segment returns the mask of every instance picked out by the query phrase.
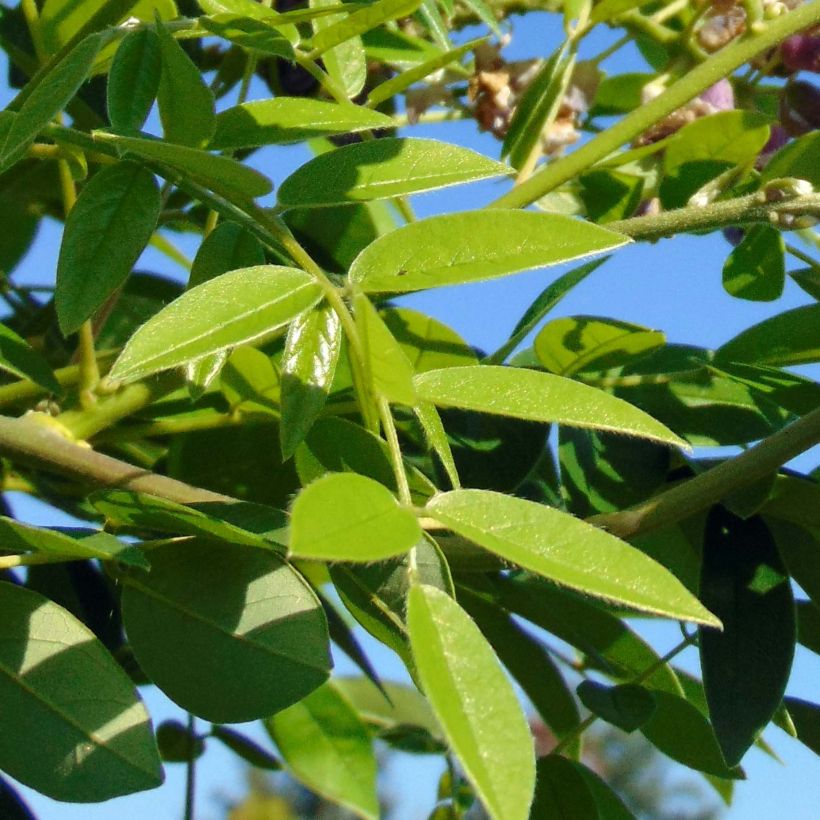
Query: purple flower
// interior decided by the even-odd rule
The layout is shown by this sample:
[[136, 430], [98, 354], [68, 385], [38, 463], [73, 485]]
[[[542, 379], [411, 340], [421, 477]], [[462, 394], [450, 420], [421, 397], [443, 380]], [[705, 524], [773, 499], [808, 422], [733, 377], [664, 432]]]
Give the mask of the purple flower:
[[726, 110], [731, 110], [735, 108], [735, 104], [733, 88], [730, 82], [725, 78], [720, 80], [700, 95], [700, 99], [714, 107], [717, 111]]
[[780, 110], [779, 114], [781, 122], [787, 131], [793, 136], [798, 136], [815, 130], [820, 129], [820, 88], [810, 83], [802, 81], [796, 81], [788, 84], [784, 89], [780, 102]]
[[781, 57], [782, 62], [790, 71], [794, 72], [803, 70], [812, 72], [820, 73], [820, 36], [813, 34], [795, 34], [785, 39], [780, 47]]
[[768, 141], [761, 151], [756, 161], [755, 166], [757, 170], [761, 170], [765, 167], [772, 155], [782, 148], [790, 140], [790, 135], [788, 131], [780, 125], [775, 124], [771, 128], [770, 136]]

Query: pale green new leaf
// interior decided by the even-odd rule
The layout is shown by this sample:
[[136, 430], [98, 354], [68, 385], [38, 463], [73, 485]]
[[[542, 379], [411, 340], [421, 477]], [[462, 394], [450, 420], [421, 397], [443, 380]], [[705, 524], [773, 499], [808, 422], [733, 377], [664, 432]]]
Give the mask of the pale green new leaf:
[[250, 101], [218, 113], [216, 131], [210, 143], [211, 148], [221, 150], [232, 150], [272, 144], [284, 144], [329, 135], [392, 127], [393, 121], [387, 115], [351, 104], [345, 105], [315, 99], [284, 97]]
[[102, 169], [85, 186], [66, 220], [57, 268], [55, 305], [61, 330], [65, 336], [76, 331], [85, 320], [89, 319], [124, 282], [153, 234], [162, 206], [159, 188], [152, 174], [135, 162], [125, 161]]
[[424, 691], [468, 779], [493, 820], [527, 820], [535, 786], [535, 763], [532, 736], [521, 706], [491, 647], [473, 622], [451, 597], [435, 587], [421, 585], [411, 588], [408, 600], [408, 625], [413, 656]]
[[479, 38], [470, 41], [454, 49], [445, 52], [399, 73], [395, 76], [379, 85], [368, 94], [367, 105], [373, 107], [389, 99], [442, 68], [458, 60], [485, 40], [487, 38]]
[[333, 380], [341, 348], [342, 335], [339, 317], [331, 307], [324, 305], [303, 314], [290, 325], [281, 362], [281, 407], [280, 440], [284, 459], [289, 458], [306, 435], [323, 408]]
[[260, 341], [314, 305], [321, 296], [321, 290], [312, 277], [300, 270], [276, 266], [258, 266], [230, 272], [190, 289], [150, 319], [131, 337], [111, 371], [112, 378], [132, 381], [162, 370], [173, 368], [207, 355], [243, 344]]
[[391, 198], [507, 174], [509, 170], [506, 166], [463, 147], [428, 139], [410, 138], [384, 138], [345, 146], [318, 156], [303, 165], [281, 183], [278, 194], [279, 205], [285, 208], [305, 208]]
[[37, 593], [15, 584], [1, 583], [0, 588], [0, 698], [3, 704], [3, 731], [0, 735], [0, 768], [20, 782], [56, 800], [71, 802], [97, 802], [162, 785], [163, 775], [149, 717], [128, 676], [89, 629], [66, 610]]
[[414, 514], [400, 505], [388, 489], [370, 478], [352, 473], [331, 473], [310, 484], [299, 493], [293, 505], [291, 516], [290, 553], [297, 558], [339, 561], [362, 562], [376, 561], [406, 552], [422, 537], [422, 531]]
[[124, 624], [138, 663], [147, 676], [179, 706], [205, 719], [225, 724], [263, 718], [300, 700], [327, 680], [331, 664], [326, 620], [320, 605], [308, 582], [273, 552], [199, 540], [152, 549], [150, 574], [131, 573], [124, 581], [122, 607]]
[[359, 817], [375, 820], [379, 817], [379, 805], [376, 788], [377, 766], [372, 739], [366, 726], [353, 707], [332, 683], [327, 683], [303, 700], [267, 719], [265, 725], [293, 776], [311, 790], [333, 802], [352, 810]]
[[42, 356], [29, 345], [26, 341], [4, 325], [0, 324], [0, 370], [7, 372], [22, 379], [29, 379], [50, 392], [61, 393], [61, 388], [48, 364]]
[[484, 280], [569, 261], [622, 246], [631, 240], [626, 237], [598, 226], [562, 216], [528, 211], [499, 209], [463, 212], [433, 217], [409, 224], [381, 237], [366, 247], [354, 261], [350, 271], [350, 278], [368, 292], [409, 292], [430, 288]]
[[606, 532], [568, 514], [545, 505], [486, 490], [457, 490], [435, 496], [427, 505], [427, 512], [458, 534], [518, 565], [557, 583], [600, 598], [668, 617], [716, 626], [720, 623], [669, 571], [637, 549]]
[[[342, 42], [332, 48], [326, 49], [322, 56], [322, 62], [331, 80], [350, 98], [354, 97], [362, 91], [367, 77], [367, 60], [361, 37], [352, 32], [349, 36], [342, 35]], [[345, 25], [350, 16], [346, 14], [334, 14], [313, 19], [312, 24], [316, 36], [339, 25]], [[310, 0], [310, 7], [317, 10], [327, 6], [338, 5], [332, 0]]]
[[568, 378], [529, 369], [487, 365], [479, 367], [459, 367], [431, 371], [416, 376], [414, 381], [418, 396], [439, 406], [452, 407], [548, 423], [555, 422], [571, 426], [603, 430], [635, 436], [686, 448], [687, 444], [664, 425], [632, 405], [605, 392]]
[[272, 189], [270, 181], [260, 173], [227, 156], [218, 156], [198, 149], [156, 140], [118, 136], [103, 132], [95, 132], [94, 139], [112, 143], [123, 152], [127, 152], [146, 159], [156, 161], [227, 198], [245, 201], [270, 193]]
[[354, 297], [354, 306], [356, 322], [365, 356], [367, 370], [375, 392], [389, 401], [412, 406], [416, 403], [416, 394], [413, 384], [413, 367], [406, 355], [365, 294], [356, 293]]
[[194, 147], [204, 147], [215, 131], [215, 101], [213, 93], [205, 82], [198, 68], [191, 60], [177, 41], [163, 25], [157, 25], [159, 39], [162, 68], [158, 94], [159, 112], [165, 138], [168, 142]]
[[126, 35], [116, 52], [109, 74], [107, 89], [107, 107], [110, 121], [114, 129], [125, 133], [139, 132], [146, 120], [158, 91], [162, 72], [161, 44], [157, 35], [152, 29], [143, 29]]
[[317, 56], [338, 45], [354, 37], [362, 34], [388, 21], [412, 14], [420, 4], [420, 0], [378, 0], [380, 1], [361, 9], [346, 17], [326, 27], [323, 27], [314, 34], [311, 42]]
[[22, 104], [11, 124], [0, 147], [0, 172], [5, 171], [21, 158], [39, 133], [70, 101], [87, 77], [101, 48], [108, 39], [109, 35], [97, 34], [86, 38], [75, 47], [46, 74]]

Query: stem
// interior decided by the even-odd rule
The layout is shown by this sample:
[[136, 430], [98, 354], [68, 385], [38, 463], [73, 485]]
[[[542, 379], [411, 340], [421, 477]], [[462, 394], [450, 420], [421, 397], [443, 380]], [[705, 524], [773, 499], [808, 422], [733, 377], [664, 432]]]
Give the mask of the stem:
[[707, 508], [735, 490], [745, 487], [773, 472], [794, 457], [820, 443], [820, 409], [819, 407], [748, 450], [686, 481], [631, 509], [592, 516], [587, 521], [623, 539], [627, 539], [671, 525]]
[[35, 553], [19, 554], [0, 556], [0, 570], [11, 569], [16, 567], [68, 562], [86, 560], [88, 556], [69, 556], [59, 553], [41, 553]]
[[816, 269], [820, 267], [820, 263], [809, 255], [805, 253], [798, 248], [788, 243], [785, 246], [786, 251], [792, 256], [803, 262], [811, 267]]
[[192, 713], [188, 713], [188, 729], [189, 755], [186, 765], [186, 786], [185, 797], [184, 820], [194, 820], [195, 789], [196, 779], [196, 759], [194, 753], [195, 732], [196, 728], [195, 723], [195, 718]]
[[607, 223], [606, 228], [626, 234], [636, 240], [651, 241], [679, 233], [697, 230], [714, 229], [730, 226], [773, 222], [780, 214], [798, 216], [804, 215], [820, 217], [820, 193], [786, 199], [780, 202], [762, 202], [759, 194], [755, 193], [733, 199], [714, 202], [704, 206], [688, 206], [654, 215], [636, 217]]
[[399, 498], [403, 505], [412, 506], [412, 501], [408, 481], [404, 465], [396, 428], [387, 399], [380, 397], [378, 401], [379, 413], [383, 429], [388, 445], [391, 463], [398, 488]]
[[559, 185], [575, 177], [692, 99], [763, 51], [774, 46], [788, 36], [811, 26], [820, 21], [820, 1], [812, 0], [768, 23], [766, 29], [761, 33], [727, 46], [687, 73], [660, 95], [648, 103], [636, 109], [617, 123], [568, 156], [551, 164], [491, 203], [490, 207], [516, 208], [529, 205]]

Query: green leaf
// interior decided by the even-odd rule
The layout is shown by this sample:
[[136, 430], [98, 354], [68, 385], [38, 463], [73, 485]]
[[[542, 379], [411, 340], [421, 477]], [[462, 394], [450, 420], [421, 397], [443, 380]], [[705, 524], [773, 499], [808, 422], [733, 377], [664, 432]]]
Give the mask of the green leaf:
[[820, 655], [820, 609], [810, 601], [797, 601], [796, 608], [798, 619], [798, 638], [801, 644], [808, 649], [816, 654]]
[[320, 100], [290, 97], [277, 97], [272, 99], [258, 100], [237, 105], [217, 114], [216, 131], [210, 143], [211, 149], [232, 150], [272, 144], [284, 144], [298, 142], [316, 137], [392, 127], [394, 121], [390, 117], [382, 113], [351, 104], [345, 105]]
[[281, 412], [280, 435], [283, 457], [288, 458], [292, 455], [322, 411], [334, 376], [341, 348], [342, 337], [341, 326], [338, 316], [332, 308], [326, 305], [304, 313], [290, 325], [281, 362]]
[[753, 161], [767, 142], [770, 130], [767, 118], [756, 112], [745, 110], [720, 111], [710, 116], [697, 119], [682, 128], [667, 142], [663, 157], [664, 177], [660, 190], [661, 200], [666, 208], [683, 207], [689, 198], [708, 182], [732, 167]]
[[479, 38], [470, 41], [454, 49], [438, 54], [423, 62], [401, 72], [380, 84], [369, 93], [366, 104], [370, 107], [374, 107], [385, 101], [394, 97], [411, 86], [451, 63], [459, 60], [487, 38]]
[[[361, 37], [352, 32], [347, 37], [337, 26], [345, 25], [349, 18], [348, 14], [334, 14], [315, 18], [312, 22], [315, 37], [330, 29], [335, 29], [334, 40], [341, 36], [338, 45], [324, 52], [322, 62], [329, 76], [336, 85], [340, 87], [349, 99], [356, 96], [363, 90], [367, 76], [367, 60]], [[317, 10], [327, 6], [338, 5], [334, 0], [310, 0], [310, 7]]]
[[95, 140], [111, 143], [122, 152], [127, 152], [151, 161], [157, 161], [197, 183], [230, 200], [247, 201], [270, 193], [273, 189], [270, 181], [260, 173], [227, 156], [219, 156], [194, 148], [153, 139], [125, 137], [99, 131], [94, 133]]
[[655, 703], [651, 692], [640, 685], [628, 684], [609, 686], [588, 679], [581, 682], [577, 688], [578, 696], [586, 708], [606, 721], [629, 733], [639, 728], [648, 721], [655, 709]]
[[238, 269], [263, 265], [265, 261], [264, 252], [259, 242], [248, 230], [233, 222], [223, 222], [207, 235], [202, 242], [193, 261], [188, 282], [189, 289], [225, 273]]
[[281, 753], [291, 773], [312, 791], [355, 812], [357, 816], [374, 820], [379, 817], [379, 804], [376, 789], [377, 764], [370, 735], [362, 720], [344, 696], [331, 684], [325, 684], [300, 702], [268, 718], [265, 725]]
[[820, 706], [808, 701], [792, 697], [786, 697], [783, 702], [797, 731], [797, 736], [799, 740], [816, 754], [820, 756]]
[[816, 266], [787, 272], [794, 282], [814, 299], [820, 301], [820, 266]]
[[414, 138], [384, 138], [351, 144], [317, 156], [298, 169], [281, 183], [278, 194], [279, 205], [284, 208], [322, 207], [328, 205], [390, 198], [508, 174], [510, 169], [469, 149], [435, 140]]
[[158, 93], [159, 112], [165, 139], [169, 142], [194, 147], [204, 147], [215, 131], [215, 106], [214, 95], [204, 80], [199, 69], [191, 60], [177, 41], [163, 25], [157, 24], [157, 31], [159, 39], [162, 69]]
[[635, 324], [611, 319], [588, 316], [574, 316], [556, 319], [545, 325], [535, 338], [533, 346], [539, 360], [549, 371], [564, 376], [569, 376], [579, 372], [601, 371], [620, 366], [664, 345], [666, 340], [664, 334]]
[[742, 779], [746, 778], [741, 769], [727, 766], [711, 725], [699, 708], [683, 698], [664, 691], [653, 690], [655, 711], [650, 719], [641, 729], [645, 737], [660, 751], [674, 760], [690, 768], [723, 778]]
[[637, 408], [600, 390], [560, 376], [519, 368], [496, 366], [462, 367], [431, 371], [414, 377], [418, 397], [440, 406], [453, 407], [547, 423], [554, 422], [579, 427], [605, 430], [645, 438], [663, 443], [686, 447], [686, 443], [665, 426]]
[[271, 359], [261, 351], [248, 347], [240, 347], [232, 352], [220, 375], [220, 387], [232, 411], [237, 411], [245, 415], [263, 414], [279, 417], [280, 409], [280, 376]]
[[86, 38], [75, 47], [61, 60], [51, 68], [25, 100], [11, 122], [0, 147], [0, 172], [5, 171], [21, 158], [40, 132], [70, 101], [86, 79], [102, 46], [108, 40], [108, 35], [98, 34]]
[[197, 540], [151, 550], [151, 574], [128, 576], [123, 586], [122, 605], [124, 624], [139, 665], [151, 680], [182, 708], [212, 722], [240, 722], [265, 717], [300, 700], [326, 680], [330, 667], [327, 627], [321, 607], [309, 585], [296, 572], [273, 553]]
[[176, 720], [165, 720], [156, 729], [156, 739], [163, 762], [191, 762], [201, 757], [205, 750], [205, 744], [203, 738], [190, 731], [186, 725]]
[[501, 364], [559, 301], [573, 288], [604, 263], [610, 257], [605, 257], [574, 268], [561, 276], [542, 290], [525, 312], [514, 328], [509, 338], [496, 352], [485, 359], [486, 364]]
[[771, 180], [783, 178], [798, 178], [807, 180], [816, 188], [820, 188], [820, 169], [818, 169], [817, 156], [820, 149], [820, 133], [812, 131], [789, 143], [778, 151], [767, 164], [761, 175], [761, 182], [767, 182]]
[[[791, 577], [806, 593], [812, 601], [820, 601], [820, 551], [817, 547], [818, 541], [816, 532], [783, 520], [767, 517], [766, 524], [777, 545], [778, 551]], [[814, 507], [815, 515], [820, 515], [820, 508]], [[820, 486], [817, 493], [820, 495]]]
[[538, 759], [537, 766], [537, 783], [530, 818], [555, 818], [559, 820], [597, 820], [601, 816], [590, 788], [587, 782], [571, 761], [559, 755], [550, 755]]
[[7, 372], [22, 379], [29, 379], [50, 392], [57, 394], [61, 393], [62, 389], [45, 359], [36, 351], [28, 345], [26, 341], [4, 325], [0, 324], [0, 370]]
[[115, 130], [127, 133], [140, 131], [147, 118], [159, 89], [162, 67], [161, 45], [156, 33], [148, 28], [129, 33], [120, 43], [110, 70], [107, 87], [107, 108], [111, 125]]
[[[302, 484], [306, 485], [329, 472], [354, 472], [373, 479], [396, 493], [398, 489], [390, 458], [387, 442], [360, 426], [348, 420], [334, 417], [326, 417], [318, 419], [304, 441], [297, 449], [295, 459], [297, 471]], [[413, 502], [422, 505], [437, 490], [427, 477], [413, 466], [405, 464]]]
[[582, 777], [586, 781], [586, 785], [592, 795], [598, 810], [600, 820], [635, 820], [635, 816], [630, 812], [612, 788], [596, 773], [582, 763], [570, 760], [569, 762]]
[[391, 20], [410, 15], [420, 5], [420, 0], [381, 0], [357, 11], [327, 26], [322, 27], [316, 31], [311, 42], [317, 57], [332, 48], [381, 25]]
[[189, 361], [239, 345], [259, 341], [315, 304], [321, 296], [320, 286], [307, 274], [297, 269], [276, 266], [258, 266], [230, 272], [192, 288], [155, 315], [132, 336], [111, 371], [112, 378], [132, 381], [159, 371], [177, 367]]
[[495, 278], [530, 269], [561, 263], [624, 245], [629, 241], [627, 237], [568, 217], [517, 210], [481, 210], [436, 216], [406, 225], [376, 240], [359, 255], [351, 267], [350, 278], [368, 292], [405, 292]]
[[590, 23], [593, 24], [612, 19], [632, 9], [639, 8], [643, 5], [649, 2], [649, 0], [602, 0], [594, 6], [590, 16]]
[[65, 557], [66, 560], [86, 558], [94, 558], [102, 560], [116, 560], [137, 565], [146, 565], [138, 549], [123, 543], [109, 533], [87, 529], [72, 530], [50, 529], [36, 527], [0, 515], [0, 541], [3, 545], [3, 549], [21, 553], [33, 552]]
[[543, 65], [533, 79], [526, 87], [515, 109], [501, 149], [501, 157], [508, 157], [513, 168], [520, 170], [527, 161], [532, 151], [541, 138], [546, 123], [553, 119], [563, 98], [573, 72], [576, 57], [572, 43], [567, 39]]
[[358, 562], [378, 560], [406, 552], [421, 538], [421, 529], [413, 513], [401, 507], [388, 489], [369, 478], [352, 473], [335, 473], [326, 475], [306, 487], [296, 498], [291, 513], [290, 553], [296, 557], [301, 558]]
[[244, 761], [255, 768], [271, 771], [276, 771], [282, 768], [280, 761], [273, 755], [254, 741], [242, 734], [228, 727], [218, 725], [214, 725], [211, 730], [211, 736], [219, 740]]
[[412, 406], [416, 404], [416, 393], [413, 383], [413, 368], [409, 360], [367, 297], [361, 293], [355, 293], [354, 298], [355, 318], [361, 341], [367, 369], [375, 392], [389, 401]]
[[699, 643], [704, 685], [711, 719], [726, 762], [730, 765], [737, 764], [780, 706], [790, 674], [796, 638], [795, 613], [789, 578], [778, 554], [773, 538], [760, 518], [740, 519], [721, 507], [714, 507], [709, 514], [704, 535], [701, 597], [723, 622], [723, 631], [701, 630]]
[[747, 329], [720, 347], [715, 354], [715, 363], [744, 362], [760, 365], [789, 366], [820, 361], [820, 304], [812, 304], [792, 309], [769, 318]]
[[417, 402], [413, 409], [417, 419], [423, 430], [428, 445], [437, 455], [453, 488], [459, 489], [461, 484], [453, 453], [441, 418], [435, 406], [428, 402]]
[[537, 503], [485, 490], [457, 490], [435, 496], [427, 505], [427, 512], [454, 531], [507, 560], [560, 584], [603, 599], [678, 619], [719, 626], [719, 622], [670, 572], [638, 550], [610, 534], [568, 514]]
[[611, 170], [600, 169], [587, 172], [580, 177], [581, 188], [580, 196], [585, 206], [587, 215], [592, 221], [601, 224], [630, 217], [635, 213], [640, 203], [644, 187], [643, 177]]
[[54, 799], [69, 802], [97, 802], [162, 785], [163, 775], [148, 715], [129, 678], [88, 628], [65, 610], [36, 593], [14, 584], [0, 583], [0, 694], [3, 704], [3, 731], [0, 737], [0, 767], [15, 779]]
[[751, 227], [740, 243], [732, 250], [723, 267], [723, 285], [727, 292], [733, 296], [754, 301], [773, 301], [782, 295], [785, 282], [784, 241], [781, 232], [769, 225], [756, 225]]
[[[94, 492], [88, 497], [91, 504], [110, 521], [129, 527], [207, 538], [233, 544], [260, 548], [269, 550], [275, 548], [271, 540], [221, 519], [204, 511], [146, 494], [117, 489], [107, 489]], [[285, 516], [281, 514], [280, 526], [285, 526]]]
[[464, 0], [464, 5], [473, 11], [479, 19], [493, 31], [496, 35], [501, 36], [501, 31], [498, 20], [493, 9], [483, 0]]
[[426, 695], [468, 779], [490, 815], [494, 820], [525, 820], [528, 816], [535, 784], [535, 763], [532, 737], [520, 704], [493, 651], [475, 624], [453, 599], [439, 589], [419, 584], [411, 589], [408, 602], [408, 625], [415, 664]]
[[57, 268], [55, 304], [61, 330], [66, 337], [74, 332], [103, 306], [108, 298], [123, 284], [154, 232], [162, 206], [159, 188], [152, 174], [135, 162], [125, 161], [103, 168], [85, 186], [66, 220]]
[[[244, 16], [220, 15], [215, 18], [200, 18], [201, 25], [210, 32], [258, 55], [279, 57], [290, 61], [294, 61], [294, 50], [291, 42], [286, 35], [290, 33], [293, 27], [286, 24], [277, 28], [270, 24], [267, 18], [255, 19]], [[293, 31], [298, 39], [298, 32]]]

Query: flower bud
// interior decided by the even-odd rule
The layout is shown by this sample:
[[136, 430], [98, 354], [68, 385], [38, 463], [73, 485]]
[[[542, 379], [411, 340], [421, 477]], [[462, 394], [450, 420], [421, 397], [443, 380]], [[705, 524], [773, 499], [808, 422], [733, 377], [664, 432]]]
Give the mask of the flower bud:
[[785, 88], [781, 96], [779, 116], [783, 125], [791, 135], [796, 137], [814, 130], [820, 129], [820, 88], [810, 83], [802, 81], [790, 82]]

